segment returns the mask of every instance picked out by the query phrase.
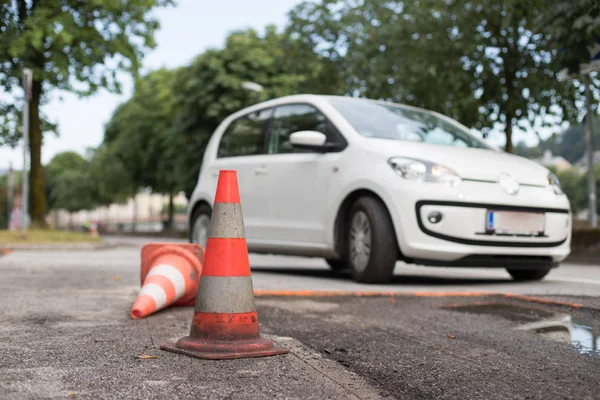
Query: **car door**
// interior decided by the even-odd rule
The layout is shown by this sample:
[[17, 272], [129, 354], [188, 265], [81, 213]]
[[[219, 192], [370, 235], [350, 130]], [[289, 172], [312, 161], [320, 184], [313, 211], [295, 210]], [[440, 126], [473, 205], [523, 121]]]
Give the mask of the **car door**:
[[293, 148], [289, 141], [290, 134], [303, 130], [313, 130], [325, 133], [329, 141], [339, 141], [340, 137], [326, 116], [313, 105], [302, 103], [275, 106], [269, 130], [267, 150], [269, 157], [266, 165], [268, 180], [270, 213], [268, 234], [270, 241], [275, 243], [292, 242], [296, 245], [315, 243], [322, 244], [325, 236], [325, 214], [327, 202], [328, 185], [334, 173], [334, 165], [340, 153], [318, 153]]
[[264, 172], [265, 152], [265, 143], [268, 124], [273, 111], [271, 107], [240, 116], [232, 121], [226, 129], [220, 140], [215, 160], [211, 163], [209, 175], [214, 181], [214, 188], [216, 188], [219, 171], [225, 169], [236, 170], [244, 220], [246, 238], [249, 240], [266, 239], [266, 221], [269, 217], [269, 203], [264, 201], [267, 197], [267, 176]]

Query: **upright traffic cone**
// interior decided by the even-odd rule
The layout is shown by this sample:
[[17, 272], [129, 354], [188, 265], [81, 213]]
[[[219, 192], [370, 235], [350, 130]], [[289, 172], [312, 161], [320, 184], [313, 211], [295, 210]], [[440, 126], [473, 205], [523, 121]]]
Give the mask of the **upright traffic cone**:
[[200, 245], [194, 244], [164, 243], [149, 243], [142, 248], [141, 257], [141, 279], [142, 289], [131, 310], [131, 318], [139, 319], [170, 305], [191, 306], [195, 304], [195, 299], [204, 261], [204, 250]]
[[272, 341], [261, 337], [259, 329], [242, 214], [236, 171], [220, 170], [206, 248], [206, 255], [201, 278], [198, 289], [190, 333], [176, 342], [170, 342], [159, 346], [164, 350], [192, 357], [204, 359], [227, 359], [269, 356], [288, 353], [288, 349], [275, 346]]

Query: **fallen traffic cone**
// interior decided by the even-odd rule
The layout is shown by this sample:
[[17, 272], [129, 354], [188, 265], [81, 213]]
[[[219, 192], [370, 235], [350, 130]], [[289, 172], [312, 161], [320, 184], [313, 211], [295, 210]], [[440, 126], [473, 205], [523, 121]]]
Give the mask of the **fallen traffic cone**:
[[164, 350], [192, 357], [204, 359], [226, 359], [269, 356], [288, 353], [288, 349], [275, 346], [272, 341], [260, 336], [243, 221], [236, 171], [222, 170], [219, 175], [206, 249], [206, 257], [198, 289], [192, 323], [189, 336], [182, 337], [176, 342], [170, 342], [159, 346]]
[[131, 310], [131, 317], [136, 320], [171, 305], [182, 306], [191, 306], [195, 304], [195, 299], [204, 261], [204, 250], [200, 245], [194, 244], [162, 243], [151, 243], [144, 246], [141, 253], [141, 279], [142, 289]]

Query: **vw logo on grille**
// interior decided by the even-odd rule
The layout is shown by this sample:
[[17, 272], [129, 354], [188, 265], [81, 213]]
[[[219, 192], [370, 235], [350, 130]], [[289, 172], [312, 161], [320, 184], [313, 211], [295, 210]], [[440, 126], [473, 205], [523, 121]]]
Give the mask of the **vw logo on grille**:
[[499, 183], [500, 185], [505, 192], [511, 195], [515, 195], [519, 190], [520, 185], [519, 182], [507, 174], [503, 174], [500, 176]]

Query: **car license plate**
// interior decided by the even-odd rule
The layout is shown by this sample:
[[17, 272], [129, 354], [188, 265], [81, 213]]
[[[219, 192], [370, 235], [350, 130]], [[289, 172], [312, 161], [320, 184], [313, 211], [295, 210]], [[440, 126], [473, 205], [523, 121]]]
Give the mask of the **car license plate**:
[[538, 235], [543, 233], [545, 228], [545, 217], [544, 213], [525, 212], [488, 210], [486, 222], [486, 231], [504, 234]]

